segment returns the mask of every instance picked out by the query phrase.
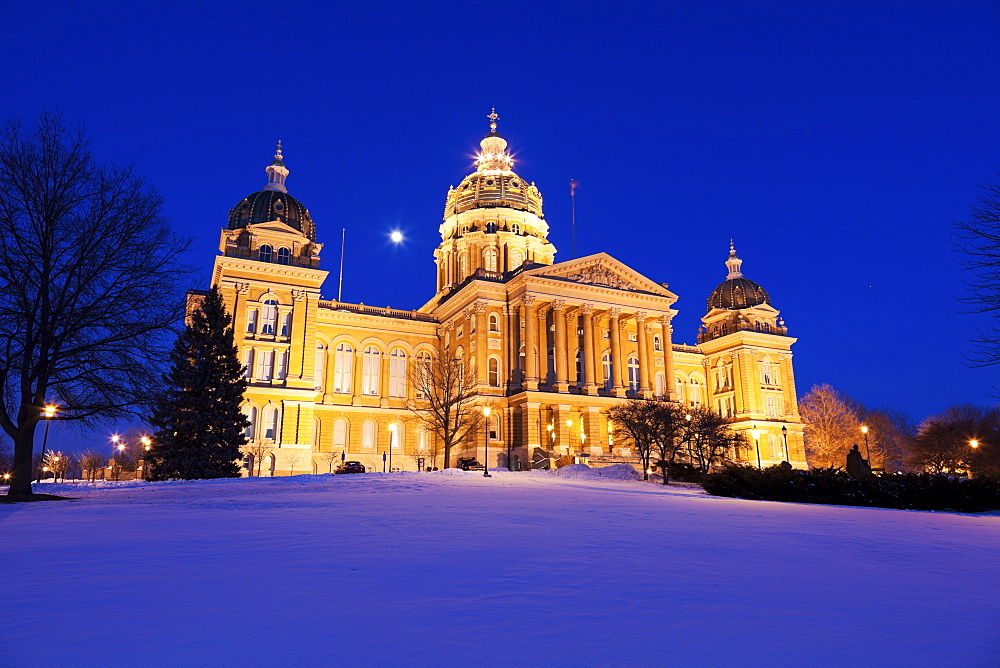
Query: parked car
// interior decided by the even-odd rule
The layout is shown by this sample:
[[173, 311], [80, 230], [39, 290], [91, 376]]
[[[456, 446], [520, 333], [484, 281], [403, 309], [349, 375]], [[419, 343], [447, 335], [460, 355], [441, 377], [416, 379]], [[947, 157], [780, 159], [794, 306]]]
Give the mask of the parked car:
[[484, 471], [486, 468], [473, 457], [467, 458], [458, 458], [457, 463], [457, 467], [466, 471]]
[[333, 473], [338, 474], [365, 473], [366, 471], [365, 466], [361, 463], [357, 461], [345, 461], [337, 467], [337, 468]]

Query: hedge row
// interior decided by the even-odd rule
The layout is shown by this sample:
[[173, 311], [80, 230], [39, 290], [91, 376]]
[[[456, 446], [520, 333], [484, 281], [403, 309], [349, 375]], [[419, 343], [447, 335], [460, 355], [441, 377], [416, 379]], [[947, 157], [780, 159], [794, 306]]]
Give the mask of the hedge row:
[[762, 470], [745, 466], [731, 466], [705, 477], [702, 482], [705, 490], [714, 495], [749, 499], [918, 510], [947, 510], [963, 512], [978, 512], [1000, 509], [1000, 480], [993, 478], [960, 479], [938, 474], [892, 474], [855, 478], [836, 468], [805, 470], [792, 470], [776, 466]]

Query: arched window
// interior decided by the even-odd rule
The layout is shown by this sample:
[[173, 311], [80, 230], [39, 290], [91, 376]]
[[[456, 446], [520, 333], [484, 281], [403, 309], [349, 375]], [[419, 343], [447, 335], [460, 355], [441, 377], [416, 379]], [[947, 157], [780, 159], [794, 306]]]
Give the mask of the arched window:
[[257, 353], [258, 365], [256, 378], [261, 381], [271, 381], [273, 376], [274, 355], [274, 351], [268, 350], [262, 350]]
[[335, 353], [334, 386], [334, 393], [352, 393], [352, 376], [354, 353], [353, 349], [349, 344], [341, 342], [336, 348]]
[[325, 382], [325, 354], [326, 350], [323, 342], [317, 341], [314, 362], [314, 368], [315, 390], [322, 390]]
[[377, 396], [379, 393], [380, 352], [376, 346], [369, 346], [364, 350], [363, 365], [362, 388], [362, 395]]
[[760, 363], [760, 371], [761, 383], [764, 385], [772, 385], [773, 375], [771, 358], [765, 356]]
[[397, 348], [391, 351], [389, 365], [390, 363], [389, 396], [392, 397], [401, 398], [406, 396], [406, 354], [404, 350]]
[[657, 372], [655, 376], [655, 397], [663, 397], [665, 392], [665, 388], [664, 377], [662, 373]]
[[467, 255], [463, 252], [459, 257], [459, 272], [462, 277], [466, 276], [468, 273], [468, 264]]
[[273, 254], [271, 245], [266, 244], [262, 244], [258, 250], [258, 259], [263, 262], [271, 262]]
[[310, 444], [314, 449], [318, 446], [321, 426], [319, 419], [314, 417], [312, 420], [311, 431], [311, 439]]
[[397, 422], [389, 425], [390, 437], [390, 447], [393, 449], [401, 449], [403, 442], [403, 425]]
[[484, 250], [483, 255], [484, 266], [487, 271], [497, 271], [497, 258], [498, 256], [496, 248], [489, 247]]
[[661, 341], [659, 336], [653, 336], [654, 351], [660, 351], [662, 350]]
[[639, 365], [637, 357], [633, 356], [629, 356], [627, 360], [629, 391], [635, 392], [638, 391], [640, 382], [639, 375]]
[[578, 349], [576, 355], [575, 361], [576, 383], [578, 387], [582, 388], [586, 385], [585, 376], [585, 367], [586, 361], [582, 353], [582, 350]]
[[278, 264], [287, 265], [290, 263], [290, 252], [288, 248], [282, 247], [278, 249], [276, 256]]
[[488, 438], [492, 441], [497, 441], [501, 440], [500, 422], [500, 418], [498, 414], [494, 413], [489, 417], [488, 430]]
[[489, 331], [494, 332], [500, 332], [499, 323], [499, 316], [495, 313], [491, 313], [489, 316]]
[[373, 449], [376, 444], [376, 425], [374, 421], [366, 420], [363, 425], [362, 436], [362, 448], [369, 449]]
[[500, 387], [500, 360], [496, 357], [490, 357], [488, 361], [488, 382], [491, 387]]
[[292, 315], [290, 312], [282, 314], [281, 327], [279, 332], [281, 336], [286, 337], [290, 336], [291, 329]]
[[348, 440], [348, 425], [345, 419], [339, 419], [334, 422], [333, 437], [333, 449], [344, 452], [347, 450]]
[[427, 432], [425, 428], [421, 426], [417, 428], [416, 434], [417, 444], [417, 450], [421, 452], [427, 450]]
[[606, 353], [602, 356], [603, 376], [603, 381], [605, 390], [610, 391], [613, 385], [612, 378], [612, 361], [610, 353]]
[[277, 316], [277, 301], [273, 299], [266, 299], [263, 304], [261, 333], [265, 335], [274, 335], [275, 331]]
[[720, 336], [724, 336], [728, 334], [728, 328], [727, 324], [723, 323], [720, 327]]
[[762, 328], [763, 332], [768, 333], [772, 332], [771, 331], [771, 327], [770, 323], [766, 322], [764, 322]]
[[521, 266], [524, 262], [524, 253], [519, 249], [514, 249], [510, 251], [510, 261], [511, 269], [516, 269]]
[[418, 378], [417, 385], [414, 389], [416, 398], [421, 399], [426, 398], [424, 390], [428, 388], [428, 384], [430, 380], [429, 374], [431, 370], [431, 357], [429, 353], [425, 352], [421, 352], [417, 356], [416, 362], [418, 366]]
[[248, 309], [247, 320], [246, 333], [252, 334], [256, 332], [257, 322], [257, 317], [258, 313], [257, 309]]
[[689, 382], [690, 387], [688, 399], [691, 404], [696, 406], [701, 405], [702, 401], [701, 383], [699, 378], [692, 376]]
[[277, 439], [277, 432], [278, 410], [274, 405], [269, 405], [264, 408], [262, 421], [263, 431], [263, 438], [273, 441]]
[[686, 394], [685, 389], [685, 383], [683, 378], [679, 376], [675, 376], [675, 386], [676, 400], [679, 402], [684, 402]]
[[772, 395], [767, 395], [765, 398], [765, 413], [767, 417], [776, 417], [775, 397]]
[[514, 234], [520, 234], [521, 232], [521, 227], [519, 223], [515, 222], [510, 225], [510, 231]]
[[243, 412], [249, 422], [249, 423], [244, 432], [245, 436], [249, 441], [255, 438], [258, 411], [256, 407], [252, 405], [247, 405], [243, 407]]

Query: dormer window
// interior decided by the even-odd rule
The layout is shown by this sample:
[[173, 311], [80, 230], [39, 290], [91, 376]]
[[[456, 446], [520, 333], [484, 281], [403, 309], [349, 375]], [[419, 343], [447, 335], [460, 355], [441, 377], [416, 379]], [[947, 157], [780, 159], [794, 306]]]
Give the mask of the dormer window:
[[278, 264], [288, 265], [290, 262], [290, 252], [288, 248], [283, 247], [278, 249], [277, 254], [277, 260], [276, 260]]
[[510, 226], [510, 231], [514, 234], [520, 234], [521, 232], [521, 228], [519, 223], [512, 223]]
[[263, 262], [271, 262], [273, 255], [272, 246], [264, 244], [259, 247], [258, 252], [258, 259]]

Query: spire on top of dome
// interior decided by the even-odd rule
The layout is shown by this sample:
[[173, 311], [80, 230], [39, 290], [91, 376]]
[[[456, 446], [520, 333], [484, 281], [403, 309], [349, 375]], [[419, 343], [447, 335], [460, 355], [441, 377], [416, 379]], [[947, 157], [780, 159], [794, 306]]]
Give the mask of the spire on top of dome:
[[277, 191], [287, 193], [285, 181], [289, 173], [283, 162], [282, 143], [278, 140], [276, 151], [274, 156], [274, 160], [265, 170], [268, 176], [268, 183], [263, 190]]
[[507, 143], [499, 134], [496, 129], [499, 116], [493, 107], [487, 118], [490, 120], [490, 131], [480, 143], [482, 151], [476, 158], [477, 171], [481, 172], [490, 171], [511, 171], [513, 160], [506, 151]]
[[740, 270], [741, 268], [742, 260], [737, 256], [732, 238], [731, 238], [729, 256], [725, 263], [729, 271], [727, 279], [741, 278], [743, 275]]

